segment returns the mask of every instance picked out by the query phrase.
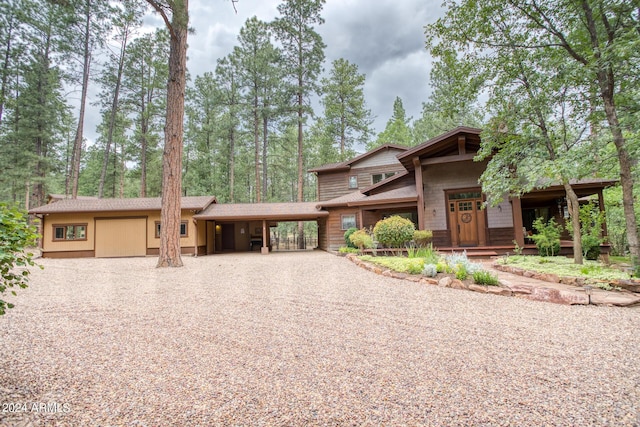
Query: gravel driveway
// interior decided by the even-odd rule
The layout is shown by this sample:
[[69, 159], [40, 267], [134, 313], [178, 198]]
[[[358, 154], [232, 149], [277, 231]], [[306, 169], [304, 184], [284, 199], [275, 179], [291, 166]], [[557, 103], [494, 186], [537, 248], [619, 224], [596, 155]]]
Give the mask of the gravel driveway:
[[637, 426], [640, 422], [640, 311], [589, 306], [565, 306], [428, 286], [375, 275], [342, 258], [322, 252], [221, 255], [197, 258], [185, 257], [185, 268], [155, 270], [156, 258], [40, 260], [46, 269], [34, 272], [31, 286], [12, 300], [18, 305], [0, 320], [0, 425], [201, 426], [333, 425], [524, 426]]

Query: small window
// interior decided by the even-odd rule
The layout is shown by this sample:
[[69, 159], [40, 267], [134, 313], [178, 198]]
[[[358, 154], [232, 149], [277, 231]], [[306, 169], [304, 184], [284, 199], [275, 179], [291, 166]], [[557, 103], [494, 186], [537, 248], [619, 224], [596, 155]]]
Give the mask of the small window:
[[[181, 221], [180, 226], [180, 237], [188, 237], [188, 221]], [[155, 236], [156, 238], [160, 238], [160, 233], [161, 225], [160, 221], [155, 221]]]
[[63, 225], [53, 225], [53, 241], [68, 241], [87, 240], [86, 233], [87, 228], [87, 224], [67, 224]]
[[395, 175], [397, 173], [393, 172], [390, 172], [388, 173], [372, 174], [372, 183], [375, 184], [383, 180], [391, 177]]
[[343, 230], [347, 230], [350, 228], [357, 228], [356, 220], [356, 216], [355, 214], [351, 214], [349, 215], [342, 215], [341, 218], [341, 229]]
[[349, 176], [349, 189], [356, 189], [358, 188], [357, 175], [353, 175]]

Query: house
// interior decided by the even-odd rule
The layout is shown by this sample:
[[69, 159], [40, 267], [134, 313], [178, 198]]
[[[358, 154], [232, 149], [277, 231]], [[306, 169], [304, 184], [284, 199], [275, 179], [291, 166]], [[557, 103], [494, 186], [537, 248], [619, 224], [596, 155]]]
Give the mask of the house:
[[[319, 239], [322, 243], [321, 248], [333, 251], [344, 245], [343, 234], [350, 227], [371, 227], [380, 219], [393, 214], [398, 214], [412, 219], [418, 229], [433, 230], [433, 245], [442, 250], [472, 249], [485, 254], [495, 254], [514, 249], [514, 241], [520, 246], [533, 251], [535, 248], [527, 237], [532, 232], [532, 223], [537, 217], [554, 218], [562, 225], [565, 221], [566, 202], [562, 185], [553, 185], [532, 191], [519, 198], [511, 198], [495, 206], [486, 206], [486, 200], [478, 180], [486, 168], [488, 160], [477, 162], [473, 160], [480, 147], [480, 129], [459, 127], [410, 149], [397, 149], [395, 159], [385, 154], [393, 148], [381, 147], [344, 164], [327, 165], [313, 170], [317, 175], [319, 189], [331, 182], [331, 191], [336, 197], [319, 201], [318, 207], [328, 211], [330, 216], [322, 220], [325, 226]], [[597, 197], [600, 209], [604, 209], [602, 190], [617, 181], [598, 179], [574, 181], [573, 188], [579, 197]], [[377, 164], [381, 170], [392, 170], [396, 172], [376, 183], [373, 179], [374, 170], [369, 170], [371, 181], [363, 177], [361, 164]], [[370, 186], [350, 192], [345, 184], [339, 190], [334, 183], [345, 183], [355, 175], [367, 182]], [[572, 253], [571, 242], [563, 242], [563, 253]], [[570, 239], [566, 232], [563, 238]], [[319, 190], [318, 194], [328, 195]]]
[[[553, 185], [532, 191], [519, 198], [511, 198], [494, 207], [488, 206], [478, 180], [488, 162], [473, 162], [480, 146], [480, 129], [460, 127], [412, 148], [394, 145], [384, 145], [347, 161], [322, 166], [309, 170], [317, 175], [318, 201], [301, 203], [221, 204], [212, 196], [182, 197], [182, 219], [180, 227], [182, 253], [204, 255], [233, 251], [258, 250], [262, 253], [269, 253], [271, 246], [270, 228], [282, 221], [316, 221], [318, 225], [318, 248], [334, 252], [344, 245], [344, 232], [351, 227], [372, 227], [379, 220], [392, 215], [400, 215], [412, 220], [419, 229], [433, 230], [433, 245], [442, 250], [459, 250], [464, 248], [484, 254], [503, 253], [514, 249], [514, 242], [528, 250], [536, 250], [528, 238], [536, 217], [553, 218], [564, 224], [566, 205], [563, 186]], [[29, 211], [41, 219], [41, 249], [44, 257], [108, 257], [157, 255], [159, 251], [161, 198], [106, 199], [87, 198], [69, 199], [54, 195], [48, 204]], [[600, 209], [604, 209], [602, 190], [616, 182], [611, 180], [589, 179], [574, 182], [573, 188], [580, 198], [597, 197]], [[571, 241], [563, 244], [563, 253], [572, 253]]]

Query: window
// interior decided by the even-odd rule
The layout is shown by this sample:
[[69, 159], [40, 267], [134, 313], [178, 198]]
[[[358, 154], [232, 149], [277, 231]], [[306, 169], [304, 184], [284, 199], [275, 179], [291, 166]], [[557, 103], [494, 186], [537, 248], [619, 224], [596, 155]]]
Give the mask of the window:
[[350, 228], [357, 228], [356, 219], [356, 215], [354, 214], [350, 214], [348, 215], [342, 215], [341, 218], [341, 229], [343, 230], [347, 230]]
[[86, 233], [87, 228], [87, 224], [67, 224], [63, 225], [53, 225], [53, 241], [68, 241], [87, 240]]
[[[181, 221], [180, 226], [180, 237], [188, 237], [188, 221], [184, 220], [186, 221]], [[161, 225], [160, 221], [155, 221], [155, 237], [158, 238], [160, 237], [160, 231]]]
[[351, 189], [356, 189], [358, 188], [357, 175], [352, 175], [350, 176], [349, 177], [348, 188]]
[[397, 173], [393, 172], [390, 172], [388, 173], [372, 174], [372, 183], [375, 184], [383, 180], [391, 177], [395, 175]]

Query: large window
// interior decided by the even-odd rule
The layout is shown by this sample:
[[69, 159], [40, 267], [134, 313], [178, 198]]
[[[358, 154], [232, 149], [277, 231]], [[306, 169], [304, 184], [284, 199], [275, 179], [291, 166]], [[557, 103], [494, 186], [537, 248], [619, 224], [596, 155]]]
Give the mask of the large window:
[[372, 184], [375, 184], [383, 180], [391, 177], [395, 175], [397, 173], [393, 172], [388, 172], [390, 173], [386, 173], [372, 174]]
[[86, 232], [87, 228], [87, 224], [66, 224], [62, 225], [53, 225], [53, 241], [68, 241], [87, 240]]
[[[180, 237], [188, 237], [188, 221], [184, 220], [186, 221], [181, 221], [180, 226]], [[158, 238], [160, 237], [160, 233], [161, 225], [160, 221], [155, 221], [155, 237]]]
[[341, 229], [343, 230], [347, 230], [350, 228], [357, 228], [356, 218], [356, 214], [346, 214], [341, 216]]

